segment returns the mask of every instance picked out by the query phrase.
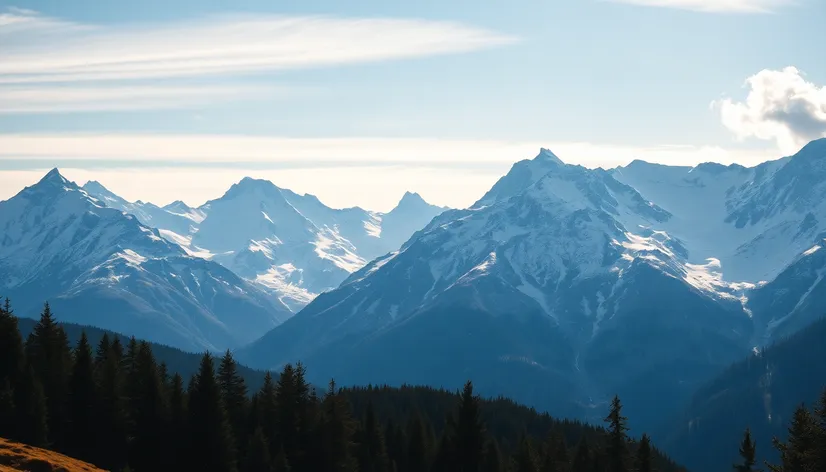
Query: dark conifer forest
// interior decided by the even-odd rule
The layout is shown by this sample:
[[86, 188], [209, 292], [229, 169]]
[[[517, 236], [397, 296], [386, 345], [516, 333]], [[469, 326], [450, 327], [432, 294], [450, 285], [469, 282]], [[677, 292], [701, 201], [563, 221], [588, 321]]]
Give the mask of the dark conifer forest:
[[[238, 365], [228, 351], [222, 358], [203, 354], [196, 368], [185, 366], [193, 354], [161, 349], [143, 341], [102, 333], [93, 343], [83, 330], [74, 343], [47, 305], [25, 339], [8, 300], [0, 310], [0, 437], [51, 449], [113, 471], [179, 471], [183, 470], [256, 472], [349, 471], [391, 472], [412, 471], [614, 472], [685, 471], [656, 449], [646, 434], [630, 435], [619, 398], [615, 398], [605, 415], [604, 428], [556, 419], [503, 398], [480, 399], [469, 381], [460, 393], [414, 386], [339, 388], [332, 379], [325, 390], [308, 384], [303, 365], [286, 365], [278, 375], [253, 371]], [[782, 458], [772, 471], [826, 471], [826, 396], [815, 410], [799, 409], [790, 423], [788, 441], [773, 444]], [[747, 430], [740, 446], [741, 463], [729, 466], [739, 471], [762, 470], [755, 460], [755, 445]], [[168, 366], [181, 366], [187, 377]]]

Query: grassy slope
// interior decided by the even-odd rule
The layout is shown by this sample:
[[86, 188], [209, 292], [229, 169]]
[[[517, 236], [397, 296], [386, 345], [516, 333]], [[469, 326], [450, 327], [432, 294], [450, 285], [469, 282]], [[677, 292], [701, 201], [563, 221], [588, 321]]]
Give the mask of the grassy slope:
[[9, 441], [0, 437], [0, 472], [14, 471], [59, 472], [93, 472], [102, 470], [91, 465], [55, 452]]

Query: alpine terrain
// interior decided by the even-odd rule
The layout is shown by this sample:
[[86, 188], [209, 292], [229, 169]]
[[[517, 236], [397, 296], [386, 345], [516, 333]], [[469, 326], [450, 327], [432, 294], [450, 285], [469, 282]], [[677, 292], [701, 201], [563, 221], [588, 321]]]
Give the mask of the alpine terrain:
[[345, 383], [422, 383], [453, 388], [468, 377], [485, 393], [506, 395], [548, 409], [553, 413], [595, 419], [613, 394], [621, 395], [632, 417], [646, 426], [661, 420], [658, 412], [682, 404], [697, 387], [728, 365], [817, 316], [823, 301], [815, 297], [825, 269], [819, 248], [826, 226], [826, 139], [812, 142], [794, 156], [750, 168], [705, 164], [690, 168], [659, 166], [638, 161], [611, 171], [568, 165], [544, 148], [534, 159], [519, 162], [470, 209], [445, 211], [393, 253], [377, 258], [348, 278], [338, 289], [320, 295], [297, 315], [239, 352], [240, 359], [256, 367], [273, 368], [288, 362], [303, 361], [319, 380], [332, 378]]
[[5, 295], [31, 304], [18, 304], [17, 313], [34, 317], [47, 299], [63, 321], [96, 326], [191, 350], [224, 349], [244, 344], [291, 316], [288, 308], [258, 288], [217, 263], [189, 255], [181, 247], [162, 238], [156, 230], [141, 224], [135, 216], [107, 206], [106, 201], [96, 198], [66, 179], [55, 168], [39, 182], [0, 204], [0, 291]]
[[215, 261], [262, 288], [294, 311], [298, 311], [321, 292], [335, 288], [346, 278], [374, 258], [395, 250], [413, 234], [446, 209], [428, 204], [418, 194], [407, 192], [394, 210], [387, 213], [370, 212], [357, 207], [344, 209], [329, 208], [313, 195], [302, 195], [276, 186], [269, 181], [246, 178], [233, 186], [220, 198], [210, 201], [198, 208], [191, 208], [182, 202], [176, 202], [163, 208], [144, 202], [129, 202], [114, 194], [95, 181], [83, 186], [87, 192], [110, 206], [134, 215], [144, 224], [158, 229], [160, 236], [183, 247], [189, 255]]

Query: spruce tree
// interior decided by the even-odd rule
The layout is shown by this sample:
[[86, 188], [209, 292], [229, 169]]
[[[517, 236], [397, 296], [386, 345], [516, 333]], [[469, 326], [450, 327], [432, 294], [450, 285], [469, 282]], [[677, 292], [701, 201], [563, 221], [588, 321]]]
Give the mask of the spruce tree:
[[538, 472], [537, 460], [535, 452], [529, 439], [523, 436], [520, 441], [518, 449], [512, 461], [512, 472]]
[[740, 447], [739, 452], [742, 462], [733, 466], [733, 469], [737, 472], [755, 472], [756, 456], [756, 451], [755, 442], [751, 436], [750, 429], [746, 428]]
[[346, 471], [355, 471], [358, 467], [356, 460], [353, 456], [354, 448], [353, 437], [355, 429], [355, 423], [351, 416], [350, 407], [343, 395], [336, 388], [335, 382], [331, 380], [326, 393], [322, 401], [319, 429], [320, 445], [323, 452], [319, 469], [321, 472]]
[[12, 311], [8, 297], [6, 298], [2, 306], [0, 306], [0, 385], [7, 381], [9, 385], [10, 390], [22, 374], [25, 363], [25, 355], [23, 341], [19, 329], [18, 322]]
[[484, 458], [481, 470], [483, 472], [502, 472], [502, 460], [500, 451], [496, 441], [489, 441], [486, 447]]
[[93, 461], [97, 459], [95, 441], [98, 428], [96, 410], [98, 405], [95, 381], [94, 363], [90, 344], [84, 330], [73, 354], [74, 362], [69, 382], [68, 397], [67, 452], [73, 457], [87, 461]]
[[202, 358], [199, 370], [189, 394], [189, 422], [192, 453], [189, 469], [207, 472], [233, 472], [237, 470], [232, 434], [223, 403], [220, 386], [216, 378], [213, 357], [207, 353]]
[[42, 447], [48, 447], [48, 428], [47, 401], [40, 382], [31, 366], [26, 366], [19, 382], [14, 391], [14, 396], [16, 419], [16, 437], [19, 441], [33, 446]]
[[467, 381], [462, 392], [455, 424], [455, 434], [452, 440], [456, 456], [457, 470], [463, 472], [475, 472], [479, 470], [482, 463], [486, 441], [486, 432], [480, 417], [480, 399], [474, 395], [472, 382]]
[[25, 356], [22, 338], [20, 334], [17, 319], [13, 314], [8, 297], [0, 308], [0, 437], [16, 439], [19, 426], [15, 420], [15, 387], [21, 380], [25, 366]]
[[372, 403], [368, 403], [365, 418], [357, 435], [359, 472], [389, 472], [390, 465], [386, 449], [385, 440], [375, 416]]
[[586, 438], [584, 436], [577, 445], [571, 464], [571, 472], [588, 472], [591, 468], [591, 450]]
[[65, 331], [57, 323], [51, 312], [50, 305], [46, 303], [39, 320], [27, 340], [25, 349], [29, 364], [31, 365], [46, 398], [46, 407], [48, 418], [48, 427], [50, 442], [56, 450], [65, 450], [66, 441], [67, 411], [66, 407], [67, 398], [68, 380], [71, 369], [71, 351]]
[[98, 397], [96, 410], [97, 428], [95, 439], [97, 446], [96, 459], [94, 463], [106, 469], [113, 470], [118, 470], [126, 464], [128, 433], [128, 418], [127, 403], [124, 397], [124, 378], [121, 368], [122, 347], [116, 339], [110, 343], [108, 335], [104, 335], [98, 345], [95, 362], [96, 366], [95, 373]]
[[407, 426], [407, 437], [408, 441], [407, 450], [407, 454], [408, 460], [405, 467], [405, 472], [426, 472], [429, 468], [429, 461], [431, 444], [429, 442], [421, 416], [416, 412], [410, 416]]
[[167, 422], [167, 405], [162, 386], [158, 366], [148, 342], [141, 342], [138, 346], [128, 377], [131, 423], [133, 439], [130, 449], [130, 463], [137, 471], [150, 470], [157, 470], [161, 463], [161, 452], [164, 447], [164, 439], [163, 432]]
[[273, 464], [269, 449], [269, 445], [261, 427], [258, 427], [250, 437], [248, 441], [246, 454], [241, 463], [240, 472], [273, 472]]
[[274, 457], [279, 450], [272, 445], [277, 441], [278, 433], [278, 421], [277, 414], [275, 385], [270, 372], [266, 372], [264, 378], [263, 384], [255, 399], [256, 406], [255, 408], [256, 414], [253, 416], [250, 430], [254, 431], [257, 427], [261, 427], [270, 449], [270, 458]]
[[780, 452], [781, 465], [769, 465], [769, 469], [774, 472], [815, 472], [815, 467], [817, 460], [816, 450], [817, 444], [817, 434], [816, 423], [808, 410], [802, 405], [795, 410], [788, 432], [788, 437], [785, 443], [774, 438], [774, 447]]
[[188, 427], [187, 404], [186, 394], [184, 390], [183, 378], [176, 372], [172, 377], [169, 388], [169, 419], [166, 446], [168, 470], [173, 471], [187, 470], [188, 464], [188, 456], [195, 451], [190, 450], [189, 439], [190, 432]]
[[637, 448], [635, 460], [636, 472], [653, 472], [652, 457], [652, 450], [649, 436], [644, 433]]
[[246, 414], [248, 405], [246, 384], [238, 372], [237, 364], [229, 350], [227, 350], [221, 361], [218, 371], [218, 377], [221, 388], [221, 391], [228, 417], [236, 443], [236, 450], [241, 454], [243, 453], [242, 440], [247, 436], [246, 427]]
[[608, 439], [607, 450], [608, 472], [628, 472], [628, 450], [627, 446], [628, 436], [627, 418], [622, 415], [622, 405], [619, 397], [615, 396], [612, 401], [610, 413], [604, 420], [608, 425]]

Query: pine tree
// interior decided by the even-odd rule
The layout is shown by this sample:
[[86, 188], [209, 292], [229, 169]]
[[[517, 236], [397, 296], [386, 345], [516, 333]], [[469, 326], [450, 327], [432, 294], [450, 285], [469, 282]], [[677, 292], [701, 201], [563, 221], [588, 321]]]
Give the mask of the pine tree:
[[627, 418], [622, 416], [622, 405], [619, 398], [616, 395], [612, 401], [610, 413], [604, 420], [608, 425], [608, 446], [607, 450], [608, 468], [608, 472], [628, 472], [628, 450], [627, 446], [628, 436]]
[[7, 381], [10, 389], [18, 380], [23, 373], [23, 369], [25, 364], [25, 355], [22, 337], [21, 337], [16, 316], [12, 312], [9, 299], [7, 297], [1, 307], [0, 305], [0, 385]]
[[588, 472], [591, 467], [591, 451], [586, 438], [584, 436], [577, 446], [571, 464], [571, 472]]
[[529, 439], [524, 436], [520, 441], [518, 449], [513, 459], [512, 472], [538, 472], [537, 461], [536, 455]]
[[193, 452], [189, 446], [189, 438], [190, 432], [188, 428], [187, 403], [186, 394], [184, 390], [183, 379], [177, 372], [172, 377], [169, 388], [169, 419], [166, 446], [167, 448], [167, 470], [172, 471], [177, 471], [186, 470], [188, 466], [188, 455]]
[[250, 437], [248, 441], [247, 452], [241, 464], [241, 472], [273, 472], [273, 463], [270, 454], [268, 442], [263, 432], [262, 428], [258, 427]]
[[826, 469], [826, 389], [824, 389], [817, 405], [814, 409], [816, 425], [815, 423], [817, 445], [815, 453], [815, 469], [821, 471]]
[[96, 420], [97, 396], [94, 368], [91, 348], [84, 330], [74, 352], [74, 361], [71, 375], [69, 380], [68, 421], [67, 450], [72, 457], [87, 461], [95, 461], [96, 457], [95, 441], [97, 428]]
[[67, 410], [66, 409], [68, 380], [71, 369], [71, 351], [65, 331], [56, 322], [51, 312], [50, 305], [46, 303], [40, 319], [29, 336], [26, 343], [26, 355], [42, 388], [46, 398], [46, 409], [48, 413], [48, 430], [52, 445], [56, 450], [64, 450], [66, 443]]
[[15, 421], [15, 398], [14, 387], [21, 379], [25, 365], [25, 356], [22, 338], [20, 334], [17, 319], [13, 314], [8, 297], [0, 308], [0, 437], [17, 439], [19, 426]]
[[479, 470], [482, 463], [486, 441], [486, 436], [485, 428], [480, 418], [480, 399], [474, 395], [472, 382], [468, 381], [465, 385], [462, 393], [455, 425], [455, 434], [452, 440], [455, 449], [458, 471], [465, 472], [475, 472]]
[[138, 471], [151, 470], [157, 470], [161, 463], [161, 452], [164, 447], [164, 438], [162, 434], [167, 422], [167, 406], [163, 391], [157, 363], [148, 343], [142, 341], [138, 347], [128, 377], [131, 423], [133, 439], [129, 456], [131, 465]]
[[394, 468], [400, 472], [409, 461], [407, 454], [407, 440], [403, 429], [391, 417], [387, 422], [384, 429], [384, 435], [387, 452], [390, 463], [390, 469]]
[[193, 453], [190, 457], [189, 469], [207, 472], [233, 472], [237, 470], [231, 430], [221, 396], [220, 386], [216, 378], [213, 357], [208, 353], [203, 356], [199, 370], [189, 394], [189, 422], [191, 434], [191, 445]]
[[48, 447], [48, 428], [47, 401], [40, 382], [31, 366], [26, 366], [19, 382], [14, 391], [14, 399], [16, 411], [17, 439], [21, 442], [34, 446], [41, 447]]
[[364, 421], [357, 436], [359, 471], [364, 472], [388, 472], [390, 465], [386, 449], [385, 440], [374, 414], [372, 403], [368, 403]]
[[104, 335], [98, 345], [95, 362], [96, 366], [95, 373], [98, 396], [97, 406], [95, 415], [97, 419], [97, 429], [95, 439], [97, 445], [96, 458], [93, 462], [101, 467], [111, 470], [118, 470], [126, 464], [128, 433], [127, 429], [128, 421], [127, 404], [124, 397], [124, 381], [121, 369], [122, 347], [117, 338], [110, 344], [108, 335]]
[[815, 466], [817, 458], [816, 453], [817, 430], [815, 422], [809, 411], [802, 405], [795, 410], [790, 428], [787, 441], [783, 443], [775, 438], [774, 442], [775, 448], [780, 452], [781, 466], [769, 465], [769, 469], [774, 472], [816, 472]]
[[643, 434], [637, 449], [635, 460], [636, 472], [653, 472], [652, 459], [652, 453], [650, 439], [647, 434]]
[[500, 451], [498, 445], [495, 441], [489, 441], [486, 447], [483, 463], [481, 470], [483, 472], [502, 472], [502, 460]]
[[742, 463], [733, 465], [733, 469], [737, 472], [755, 472], [756, 457], [756, 450], [755, 443], [751, 436], [750, 429], [746, 428], [740, 447], [739, 452], [742, 459]]
[[342, 394], [336, 390], [335, 382], [331, 380], [326, 393], [322, 401], [322, 407], [319, 427], [320, 445], [323, 452], [319, 469], [323, 472], [343, 471], [354, 471], [358, 468], [353, 453], [354, 446], [353, 439], [355, 425], [350, 413], [350, 407]]
[[278, 421], [277, 414], [275, 385], [270, 373], [266, 371], [263, 384], [255, 399], [256, 406], [255, 408], [256, 414], [252, 416], [251, 428], [248, 430], [254, 431], [257, 427], [261, 427], [270, 449], [270, 458], [274, 457], [278, 450], [273, 448], [273, 443], [277, 440], [278, 430]]
[[248, 405], [247, 396], [247, 388], [243, 379], [238, 372], [237, 365], [230, 351], [227, 350], [221, 361], [218, 371], [218, 377], [221, 388], [221, 391], [228, 417], [236, 443], [236, 450], [243, 455], [242, 439], [246, 437], [246, 413]]
[[292, 470], [286, 454], [282, 447], [277, 453], [273, 461], [273, 472], [291, 472]]
[[426, 472], [429, 468], [429, 460], [431, 444], [429, 443], [421, 416], [417, 413], [413, 413], [408, 420], [407, 429], [407, 437], [408, 441], [407, 450], [407, 454], [408, 460], [405, 466], [405, 472]]

